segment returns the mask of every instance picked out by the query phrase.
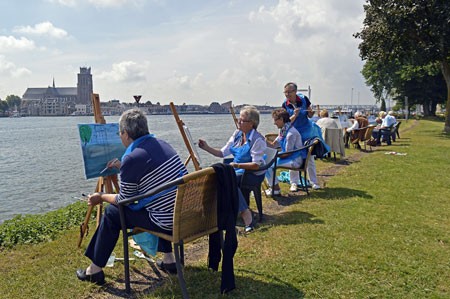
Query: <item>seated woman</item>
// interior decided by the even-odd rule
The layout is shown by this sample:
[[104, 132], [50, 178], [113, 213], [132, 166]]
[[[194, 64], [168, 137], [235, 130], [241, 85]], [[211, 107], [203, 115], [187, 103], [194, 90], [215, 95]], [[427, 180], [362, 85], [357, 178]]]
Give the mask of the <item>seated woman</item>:
[[[282, 152], [291, 151], [299, 148], [303, 146], [302, 138], [298, 131], [291, 125], [289, 113], [284, 108], [279, 108], [272, 111], [272, 116], [274, 123], [279, 130], [279, 135], [272, 141], [267, 141], [268, 146], [276, 148], [281, 145]], [[277, 164], [278, 166], [299, 167], [302, 165], [303, 160], [301, 151], [278, 159]], [[275, 175], [275, 183], [272, 187], [274, 172], [274, 167], [270, 167], [265, 174], [270, 188], [265, 191], [268, 196], [272, 195], [272, 188], [273, 190], [273, 195], [280, 195], [280, 189], [277, 177]], [[291, 186], [289, 190], [293, 192], [297, 191], [297, 185], [300, 179], [298, 171], [289, 170], [289, 174]]]
[[[176, 151], [169, 144], [162, 140], [155, 138], [149, 134], [146, 115], [138, 109], [132, 109], [124, 112], [119, 120], [119, 132], [122, 143], [127, 148], [120, 164], [120, 194], [109, 194], [97, 192], [88, 197], [88, 204], [92, 206], [105, 202], [110, 203], [106, 208], [100, 224], [94, 234], [84, 254], [93, 262], [85, 269], [79, 269], [76, 273], [79, 280], [92, 282], [100, 285], [106, 283], [103, 270], [118, 240], [121, 229], [119, 210], [116, 203], [131, 197], [143, 194], [162, 183], [176, 179], [188, 172]], [[176, 189], [159, 197], [155, 198], [142, 209], [136, 210], [129, 206], [124, 209], [127, 227], [131, 229], [137, 226], [171, 235], [173, 226], [173, 213], [176, 195]], [[175, 259], [172, 253], [172, 247], [169, 241], [160, 239], [158, 243], [158, 251], [163, 252], [164, 256], [163, 261], [158, 261], [157, 265], [163, 270], [172, 273], [176, 273]]]
[[[263, 136], [257, 130], [260, 118], [259, 111], [253, 106], [244, 106], [240, 112], [240, 117], [238, 121], [238, 129], [232, 135], [226, 144], [220, 149], [209, 146], [205, 140], [199, 139], [199, 147], [204, 150], [217, 157], [225, 157], [231, 154], [234, 156], [233, 161], [229, 164], [235, 168], [238, 184], [240, 185], [245, 170], [258, 170], [260, 166], [264, 165], [264, 151], [266, 148], [266, 143]], [[250, 194], [247, 190], [245, 196], [239, 188], [239, 211], [245, 225], [245, 232], [253, 231], [252, 223], [253, 221], [251, 212], [245, 199]], [[263, 181], [265, 171], [260, 172], [250, 173], [245, 174], [246, 184], [251, 185], [258, 185]]]
[[[281, 146], [283, 152], [291, 151], [302, 147], [303, 145], [302, 137], [296, 128], [291, 125], [289, 113], [284, 108], [279, 108], [272, 111], [272, 116], [274, 123], [279, 129], [279, 135], [273, 142], [267, 141], [270, 147], [274, 147]], [[281, 156], [277, 162], [277, 165], [281, 166], [296, 167], [300, 167], [307, 156], [307, 150], [305, 149], [292, 154], [288, 156]], [[270, 167], [266, 173], [266, 177], [270, 188], [265, 193], [270, 196], [273, 188], [273, 195], [280, 195], [280, 189], [278, 180], [275, 176], [275, 184], [271, 186], [273, 181], [274, 171], [273, 167]], [[316, 190], [320, 188], [317, 182], [317, 180], [314, 157], [313, 159], [312, 155], [308, 165], [308, 172], [309, 178], [312, 184], [312, 188]], [[289, 173], [291, 186], [289, 190], [293, 192], [297, 191], [298, 184], [302, 184], [298, 171], [290, 170]]]
[[317, 121], [316, 123], [321, 129], [330, 128], [338, 128], [338, 124], [337, 121], [329, 117], [329, 114], [327, 109], [324, 109], [320, 111], [320, 117]]

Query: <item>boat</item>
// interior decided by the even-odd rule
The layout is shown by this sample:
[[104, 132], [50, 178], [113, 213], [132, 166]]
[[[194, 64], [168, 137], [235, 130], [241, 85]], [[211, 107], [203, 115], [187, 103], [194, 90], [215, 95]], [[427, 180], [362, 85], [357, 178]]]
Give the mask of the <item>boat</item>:
[[19, 112], [17, 111], [13, 111], [10, 115], [9, 117], [12, 118], [20, 118], [21, 116]]

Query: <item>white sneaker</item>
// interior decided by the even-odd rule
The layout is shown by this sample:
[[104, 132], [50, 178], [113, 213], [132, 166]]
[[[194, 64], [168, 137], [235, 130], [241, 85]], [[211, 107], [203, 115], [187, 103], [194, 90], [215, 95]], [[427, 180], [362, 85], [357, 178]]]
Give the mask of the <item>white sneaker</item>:
[[297, 190], [297, 184], [296, 183], [292, 183], [290, 189], [291, 192], [296, 192]]
[[322, 188], [318, 185], [316, 184], [313, 184], [312, 187], [313, 190], [317, 190]]
[[[272, 196], [272, 188], [267, 189], [265, 190], [265, 194], [268, 196]], [[281, 191], [279, 190], [273, 190], [273, 195], [280, 195], [281, 193]]]

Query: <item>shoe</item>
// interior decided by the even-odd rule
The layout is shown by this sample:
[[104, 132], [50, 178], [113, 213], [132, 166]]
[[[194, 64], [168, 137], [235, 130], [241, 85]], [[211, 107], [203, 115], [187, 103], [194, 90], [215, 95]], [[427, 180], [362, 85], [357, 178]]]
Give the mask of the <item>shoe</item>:
[[[270, 189], [266, 189], [265, 192], [267, 196], [272, 196], [272, 188], [268, 188]], [[273, 195], [280, 195], [281, 193], [281, 191], [279, 190], [273, 190]]]
[[290, 189], [291, 192], [296, 192], [297, 190], [297, 184], [296, 183], [292, 183]]
[[312, 187], [313, 190], [317, 190], [322, 188], [318, 185], [316, 184], [313, 184]]
[[171, 263], [167, 264], [162, 261], [163, 260], [158, 260], [156, 263], [157, 267], [161, 270], [167, 273], [172, 274], [177, 274], [177, 272], [176, 263]]
[[245, 226], [245, 233], [249, 233], [253, 231], [254, 229], [255, 228], [251, 225], [247, 226]]
[[94, 283], [98, 285], [102, 285], [105, 284], [105, 278], [103, 270], [94, 274], [88, 275], [86, 274], [86, 270], [80, 269], [79, 268], [76, 272], [77, 278], [82, 281], [86, 281]]

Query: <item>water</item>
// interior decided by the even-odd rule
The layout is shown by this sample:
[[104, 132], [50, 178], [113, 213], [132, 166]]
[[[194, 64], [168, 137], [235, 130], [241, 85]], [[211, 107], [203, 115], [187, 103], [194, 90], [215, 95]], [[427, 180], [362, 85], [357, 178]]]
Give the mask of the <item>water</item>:
[[[44, 117], [0, 118], [0, 223], [19, 214], [33, 214], [47, 212], [65, 206], [78, 200], [82, 193], [92, 193], [95, 189], [97, 179], [85, 180], [84, 169], [77, 124], [82, 123], [94, 123], [93, 117], [80, 116], [78, 117]], [[231, 115], [181, 115], [180, 117], [188, 128], [195, 143], [200, 138], [205, 139], [213, 147], [222, 147], [231, 135], [235, 128]], [[148, 117], [150, 131], [158, 137], [167, 141], [175, 148], [185, 162], [188, 157], [188, 152], [172, 115], [153, 115]], [[263, 134], [277, 131], [269, 114], [262, 114], [259, 130]], [[202, 166], [208, 166], [222, 160], [209, 154], [202, 150], [198, 149]], [[118, 122], [118, 116], [105, 117], [107, 123]], [[192, 171], [192, 163], [188, 163]]]

